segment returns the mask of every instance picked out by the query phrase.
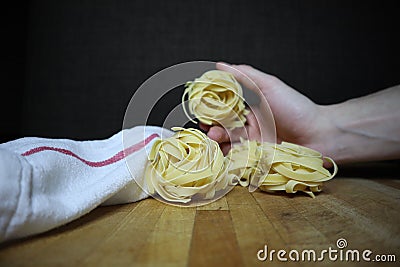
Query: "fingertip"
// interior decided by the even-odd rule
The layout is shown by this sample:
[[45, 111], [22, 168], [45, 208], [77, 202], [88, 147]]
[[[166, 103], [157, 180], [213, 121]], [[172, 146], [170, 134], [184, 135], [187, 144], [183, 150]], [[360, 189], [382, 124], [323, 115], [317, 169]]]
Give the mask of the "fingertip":
[[215, 65], [224, 65], [229, 66], [232, 64], [223, 61], [219, 61], [215, 63], [217, 64]]
[[222, 128], [218, 126], [214, 126], [210, 128], [207, 135], [212, 139], [218, 142], [219, 143], [227, 142], [229, 141], [229, 137], [225, 130]]
[[232, 68], [231, 65], [231, 64], [224, 62], [220, 61], [216, 63], [216, 68], [220, 70], [228, 70]]
[[210, 125], [202, 124], [204, 123], [199, 123], [199, 128], [204, 131], [207, 132], [208, 132], [211, 127]]
[[226, 156], [229, 152], [231, 148], [231, 143], [229, 142], [225, 142], [227, 143], [222, 143], [220, 144], [220, 148], [224, 156]]

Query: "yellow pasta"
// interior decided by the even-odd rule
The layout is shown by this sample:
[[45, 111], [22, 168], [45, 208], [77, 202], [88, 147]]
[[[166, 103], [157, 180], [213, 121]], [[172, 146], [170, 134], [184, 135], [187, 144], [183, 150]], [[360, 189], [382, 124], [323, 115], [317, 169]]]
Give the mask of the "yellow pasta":
[[187, 203], [191, 201], [194, 195], [201, 195], [206, 199], [212, 199], [217, 191], [224, 189], [229, 185], [233, 183], [234, 176], [227, 173], [227, 165], [224, 157], [217, 143], [209, 138], [203, 133], [196, 129], [186, 129], [178, 127], [171, 128], [177, 132], [170, 138], [156, 140], [151, 149], [149, 156], [150, 161], [146, 168], [146, 178], [148, 189], [150, 194], [158, 193], [165, 201]]
[[227, 156], [227, 159], [229, 163], [229, 173], [235, 175], [238, 180], [240, 185], [245, 186], [245, 187], [249, 185], [252, 178], [257, 177], [269, 171], [263, 168], [267, 166], [267, 164], [260, 164], [263, 157], [263, 152], [258, 143], [254, 141], [255, 142], [246, 142], [245, 144], [243, 139], [240, 141], [244, 142], [240, 145], [234, 145]]
[[186, 88], [182, 97], [183, 108], [186, 115], [191, 121], [195, 122], [189, 116], [184, 103], [187, 96], [189, 110], [199, 121], [207, 125], [221, 125], [226, 128], [231, 129], [238, 127], [242, 127], [245, 123], [247, 115], [249, 111], [245, 108], [242, 89], [240, 84], [236, 80], [231, 73], [217, 70], [212, 70], [205, 73], [199, 78], [197, 78], [193, 81], [187, 82], [185, 86]]
[[[314, 198], [314, 192], [320, 192], [322, 189], [322, 182], [326, 181], [334, 177], [337, 172], [337, 166], [331, 158], [324, 157], [318, 152], [309, 148], [291, 143], [283, 142], [281, 144], [263, 143], [259, 143], [255, 141], [247, 141], [241, 140], [241, 144], [234, 145], [227, 157], [231, 161], [229, 173], [238, 176], [241, 186], [247, 186], [253, 178], [260, 182], [258, 187], [264, 191], [272, 191], [283, 190], [289, 193], [295, 193], [298, 191], [302, 191]], [[323, 167], [323, 159], [330, 161], [333, 165], [334, 169], [332, 174]]]
[[[289, 193], [304, 192], [314, 198], [314, 193], [322, 191], [322, 183], [334, 177], [337, 172], [337, 166], [333, 160], [327, 157], [323, 157], [319, 152], [303, 146], [285, 142], [277, 144], [244, 140], [233, 146], [228, 155], [224, 157], [217, 143], [197, 129], [175, 127], [176, 134], [169, 138], [156, 140], [149, 154], [149, 163], [146, 167], [146, 180], [149, 193], [153, 195], [157, 193], [160, 197], [169, 202], [188, 203], [197, 195], [201, 195], [203, 199], [212, 199], [216, 192], [238, 183], [242, 186], [257, 185], [262, 191], [279, 191], [283, 190]], [[189, 111], [201, 122], [208, 125], [220, 125], [227, 128], [243, 127], [249, 111], [245, 109], [242, 89], [231, 73], [215, 70], [205, 73], [199, 78], [187, 83], [185, 91], [182, 97], [183, 102], [187, 95]], [[334, 167], [333, 174], [323, 167], [323, 160], [330, 161]], [[184, 113], [189, 117], [184, 105]]]

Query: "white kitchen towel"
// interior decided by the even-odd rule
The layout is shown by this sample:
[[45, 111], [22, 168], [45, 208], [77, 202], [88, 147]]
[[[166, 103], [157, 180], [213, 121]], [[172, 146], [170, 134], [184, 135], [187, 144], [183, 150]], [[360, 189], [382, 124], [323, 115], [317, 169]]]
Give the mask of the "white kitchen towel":
[[66, 139], [53, 139], [33, 137], [24, 138], [0, 144], [0, 243], [4, 241], [28, 236], [49, 230], [67, 223], [89, 212], [101, 204], [106, 205], [135, 202], [148, 196], [137, 184], [134, 179], [143, 180], [145, 166], [147, 162], [147, 152], [156, 138], [173, 135], [170, 131], [159, 127], [147, 126], [138, 126], [131, 129], [124, 130], [105, 140], [87, 141], [77, 141]]

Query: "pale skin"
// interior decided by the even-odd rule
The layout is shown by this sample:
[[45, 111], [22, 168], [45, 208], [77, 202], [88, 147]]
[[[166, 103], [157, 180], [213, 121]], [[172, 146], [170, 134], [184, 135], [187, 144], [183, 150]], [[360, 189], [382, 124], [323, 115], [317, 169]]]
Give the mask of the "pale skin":
[[[201, 128], [206, 131], [208, 136], [219, 143], [224, 153], [228, 152], [232, 143], [237, 142], [241, 136], [258, 141], [269, 141], [271, 127], [264, 127], [270, 116], [269, 109], [272, 111], [276, 129], [276, 142], [286, 141], [312, 148], [333, 159], [339, 164], [358, 162], [400, 159], [400, 85], [388, 88], [366, 96], [331, 105], [319, 105], [286, 84], [278, 78], [260, 71], [248, 65], [232, 65], [225, 63], [217, 63], [216, 67], [220, 70], [231, 72], [240, 83], [249, 89], [257, 93], [261, 97], [260, 105], [256, 107], [251, 107], [252, 111], [247, 116], [246, 126], [229, 131], [219, 126], [208, 126], [200, 123]], [[265, 107], [268, 102], [269, 108]]]

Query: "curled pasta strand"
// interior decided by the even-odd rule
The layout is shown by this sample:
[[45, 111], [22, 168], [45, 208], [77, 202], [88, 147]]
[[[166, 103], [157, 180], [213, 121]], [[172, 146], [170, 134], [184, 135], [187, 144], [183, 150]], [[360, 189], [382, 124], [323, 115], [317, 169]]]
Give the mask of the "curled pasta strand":
[[[149, 162], [146, 167], [146, 181], [150, 194], [157, 194], [167, 201], [173, 202], [188, 203], [197, 195], [201, 195], [206, 199], [212, 199], [217, 191], [224, 189], [229, 185], [234, 185], [238, 182], [242, 186], [257, 184], [262, 191], [283, 191], [290, 193], [303, 192], [314, 198], [314, 193], [321, 191], [323, 183], [333, 178], [336, 174], [338, 169], [336, 164], [331, 158], [322, 156], [318, 151], [302, 146], [286, 142], [279, 144], [265, 142], [263, 143], [241, 139], [239, 144], [234, 144], [228, 155], [224, 157], [217, 143], [198, 130], [190, 128], [186, 129], [177, 127], [172, 129], [177, 132], [170, 138], [156, 140], [149, 154]], [[208, 125], [219, 125], [231, 129], [245, 126], [246, 116], [249, 112], [245, 107], [242, 89], [231, 73], [215, 70], [205, 72], [200, 78], [186, 83], [186, 88], [182, 96], [183, 109], [187, 117], [194, 122], [189, 115], [184, 102], [187, 97], [189, 111], [201, 122]], [[331, 162], [334, 168], [332, 173], [323, 167], [324, 160]]]
[[229, 185], [233, 185], [235, 176], [227, 174], [227, 165], [224, 157], [217, 143], [209, 138], [203, 133], [196, 129], [186, 129], [178, 127], [171, 128], [177, 132], [170, 138], [156, 140], [151, 149], [149, 156], [149, 162], [146, 167], [146, 178], [148, 190], [151, 195], [157, 194], [167, 201], [173, 202], [186, 203], [190, 202], [195, 195], [201, 195], [206, 199], [212, 199], [217, 191], [224, 189]]
[[242, 88], [240, 84], [236, 80], [231, 73], [218, 70], [212, 70], [203, 74], [200, 78], [187, 82], [185, 86], [186, 88], [182, 96], [183, 109], [185, 114], [192, 122], [197, 123], [189, 115], [184, 104], [186, 97], [188, 100], [188, 105], [190, 113], [194, 115], [199, 121], [207, 125], [221, 125], [227, 128], [232, 129], [238, 127], [243, 127], [246, 121], [246, 116], [249, 112], [245, 107]]
[[[240, 186], [248, 186], [252, 179], [256, 179], [260, 181], [259, 188], [264, 191], [278, 191], [282, 190], [288, 193], [296, 193], [298, 190], [304, 192], [314, 198], [314, 193], [322, 191], [322, 183], [331, 179], [336, 175], [338, 169], [336, 164], [331, 158], [322, 156], [319, 152], [306, 147], [290, 143], [284, 142], [280, 144], [274, 144], [265, 142], [261, 143], [254, 141], [247, 141], [241, 140], [241, 143], [234, 145], [227, 157], [231, 161], [229, 173], [238, 177]], [[324, 159], [332, 163], [334, 168], [332, 173], [323, 167]]]

